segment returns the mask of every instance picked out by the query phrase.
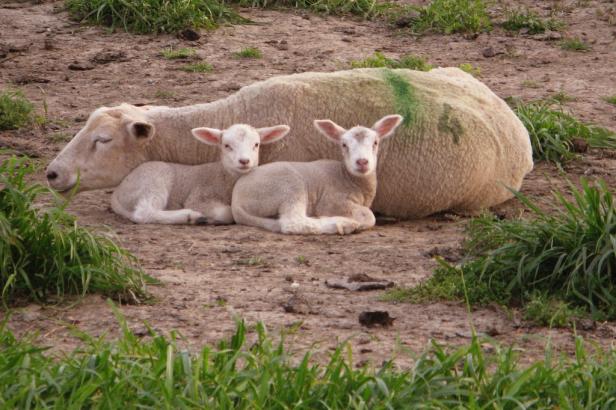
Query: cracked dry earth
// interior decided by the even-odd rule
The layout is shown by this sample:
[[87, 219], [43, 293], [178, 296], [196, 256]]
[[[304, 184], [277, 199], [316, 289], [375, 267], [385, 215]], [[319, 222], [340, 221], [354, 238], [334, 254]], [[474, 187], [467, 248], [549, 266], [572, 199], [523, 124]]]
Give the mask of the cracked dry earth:
[[[567, 28], [560, 36], [580, 36], [593, 45], [587, 53], [564, 52], [550, 36], [509, 35], [499, 28], [475, 38], [433, 35], [416, 38], [397, 31], [383, 22], [319, 16], [302, 12], [242, 9], [241, 13], [254, 21], [254, 25], [228, 26], [204, 33], [198, 41], [188, 42], [169, 35], [144, 37], [71, 22], [58, 1], [0, 3], [0, 88], [19, 87], [41, 110], [45, 103], [50, 125], [0, 134], [0, 144], [48, 162], [83, 124], [89, 113], [99, 106], [128, 102], [178, 106], [215, 100], [255, 81], [276, 75], [307, 71], [329, 71], [348, 67], [348, 61], [364, 58], [377, 50], [393, 57], [411, 53], [421, 55], [434, 65], [447, 66], [471, 63], [481, 69], [480, 78], [502, 97], [543, 98], [562, 90], [576, 99], [566, 105], [581, 118], [616, 130], [616, 109], [601, 98], [616, 93], [616, 26], [609, 24], [614, 2], [589, 1], [580, 6], [574, 1], [520, 1], [545, 16], [558, 4]], [[466, 219], [445, 215], [386, 224], [358, 235], [309, 237], [278, 235], [246, 227], [136, 226], [115, 215], [109, 209], [110, 191], [81, 193], [68, 209], [86, 226], [111, 228], [121, 243], [137, 255], [145, 270], [164, 284], [150, 289], [157, 299], [154, 304], [120, 307], [132, 328], [143, 335], [144, 322], [165, 333], [177, 329], [193, 349], [231, 335], [238, 317], [252, 324], [262, 320], [274, 335], [287, 328], [287, 345], [298, 353], [312, 347], [321, 360], [341, 341], [351, 341], [355, 362], [377, 364], [393, 355], [400, 366], [408, 365], [413, 358], [407, 351], [421, 352], [432, 339], [455, 346], [470, 341], [469, 314], [462, 303], [396, 304], [381, 301], [382, 290], [360, 292], [326, 287], [325, 282], [361, 273], [402, 286], [414, 285], [429, 276], [436, 265], [434, 255], [457, 259]], [[79, 343], [68, 330], [72, 324], [92, 334], [118, 335], [118, 324], [104, 298], [90, 295], [72, 306], [45, 307], [30, 305], [14, 309], [9, 324], [18, 333], [37, 332], [42, 343], [52, 346], [54, 351], [68, 351]], [[558, 350], [573, 352], [575, 332], [528, 326], [517, 312], [493, 307], [472, 310], [472, 320], [477, 330], [505, 344], [516, 343], [526, 361], [540, 356], [548, 338]], [[603, 178], [614, 188], [616, 180], [616, 160], [609, 152], [591, 152], [566, 166], [563, 173], [551, 165], [539, 163], [524, 184], [523, 191], [549, 208], [552, 204], [551, 189], [567, 187], [567, 178], [576, 181], [580, 175]], [[179, 71], [187, 60], [166, 60], [160, 56], [162, 48], [194, 47], [198, 58], [213, 64], [215, 71], [203, 74]], [[609, 345], [616, 334], [616, 323], [598, 323], [576, 332], [602, 345]], [[391, 328], [364, 328], [357, 319], [365, 310], [385, 310], [395, 319]], [[239, 60], [232, 53], [249, 46], [261, 48], [263, 59]], [[512, 200], [497, 209], [506, 215], [518, 214], [522, 206]], [[509, 3], [499, 2], [491, 8], [497, 19]], [[484, 50], [491, 47], [495, 55], [484, 58]]]

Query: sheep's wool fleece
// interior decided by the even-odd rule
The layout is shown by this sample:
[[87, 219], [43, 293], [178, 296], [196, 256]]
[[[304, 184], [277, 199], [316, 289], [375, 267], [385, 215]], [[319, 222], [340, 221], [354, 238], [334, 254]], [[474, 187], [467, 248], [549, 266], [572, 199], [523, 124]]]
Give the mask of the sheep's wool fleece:
[[320, 135], [312, 125], [313, 119], [330, 119], [346, 128], [358, 125], [370, 126], [384, 115], [398, 113], [406, 118], [393, 136], [383, 141], [379, 153], [377, 194], [372, 207], [374, 211], [397, 217], [420, 217], [444, 210], [472, 212], [498, 204], [512, 197], [510, 189], [519, 190], [524, 177], [533, 167], [531, 147], [528, 132], [512, 110], [485, 85], [470, 75], [456, 68], [440, 68], [425, 72], [402, 69], [371, 69], [359, 69], [329, 73], [306, 73], [276, 77], [243, 88], [233, 95], [213, 103], [194, 106], [199, 112], [199, 121], [208, 126], [223, 127], [236, 122], [244, 122], [258, 127], [280, 123], [291, 125], [290, 135], [281, 142], [262, 148], [262, 163], [277, 161], [309, 161], [324, 158], [340, 159], [340, 148]]

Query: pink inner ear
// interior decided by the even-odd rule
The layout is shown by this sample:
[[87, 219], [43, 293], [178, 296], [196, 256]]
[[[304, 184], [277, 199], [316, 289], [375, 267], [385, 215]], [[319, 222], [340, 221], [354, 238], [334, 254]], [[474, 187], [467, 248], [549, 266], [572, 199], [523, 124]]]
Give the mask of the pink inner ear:
[[283, 129], [279, 128], [277, 129], [273, 129], [269, 132], [264, 135], [261, 136], [261, 141], [262, 143], [266, 143], [277, 138], [282, 134], [286, 132], [286, 129]]
[[330, 138], [337, 141], [339, 140], [342, 134], [337, 126], [333, 122], [329, 121], [315, 121], [320, 131]]
[[398, 116], [388, 116], [379, 121], [375, 126], [374, 130], [378, 133], [379, 137], [385, 136], [389, 134], [398, 126], [402, 119]]
[[194, 135], [205, 142], [212, 144], [216, 144], [220, 143], [220, 139], [218, 135], [206, 129], [198, 129], [193, 132]]

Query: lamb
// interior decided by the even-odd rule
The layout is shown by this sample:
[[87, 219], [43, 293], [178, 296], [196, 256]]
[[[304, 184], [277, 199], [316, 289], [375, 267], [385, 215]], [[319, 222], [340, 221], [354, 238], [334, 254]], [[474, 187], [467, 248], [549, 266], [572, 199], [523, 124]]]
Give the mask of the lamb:
[[[500, 203], [512, 197], [511, 189], [520, 189], [524, 176], [533, 168], [531, 145], [527, 130], [507, 104], [477, 79], [456, 68], [440, 68], [425, 72], [403, 69], [368, 68], [326, 73], [307, 73], [279, 76], [244, 87], [236, 93], [215, 102], [181, 107], [138, 107], [126, 104], [114, 107], [101, 107], [93, 112], [85, 125], [49, 165], [47, 175], [50, 186], [60, 192], [70, 190], [79, 182], [79, 191], [115, 187], [137, 166], [147, 161], [163, 161], [194, 165], [218, 160], [216, 149], [190, 138], [190, 130], [203, 124], [221, 129], [242, 121], [253, 125], [288, 124], [294, 131], [282, 142], [262, 148], [261, 160], [263, 164], [275, 161], [312, 161], [322, 159], [340, 159], [339, 150], [323, 138], [315, 138], [312, 118], [334, 118], [343, 128], [366, 122], [372, 123], [387, 114], [397, 113], [405, 117], [396, 138], [385, 140], [380, 149], [381, 160], [377, 171], [379, 183], [372, 209], [380, 213], [401, 218], [418, 218], [445, 210], [460, 212], [480, 210]], [[102, 138], [108, 141], [103, 149], [93, 149], [93, 143]]]
[[232, 224], [233, 220], [230, 205], [233, 186], [239, 177], [250, 172], [258, 165], [260, 144], [269, 144], [282, 139], [291, 129], [285, 125], [256, 129], [246, 124], [235, 124], [225, 130], [210, 128], [196, 128], [191, 131], [195, 139], [206, 144], [218, 146], [220, 153], [220, 161], [193, 166], [155, 161], [144, 163], [132, 171], [122, 182], [112, 195], [112, 209], [117, 213], [138, 224]]
[[232, 201], [232, 214], [237, 223], [259, 227], [275, 232], [290, 234], [346, 234], [371, 228], [375, 223], [375, 216], [369, 208], [376, 194], [377, 183], [376, 170], [378, 148], [381, 141], [393, 134], [402, 121], [401, 115], [388, 115], [377, 121], [371, 129], [357, 126], [347, 130], [330, 120], [315, 120], [314, 125], [321, 133], [340, 146], [343, 161], [323, 160], [308, 162], [277, 162], [265, 165], [240, 179], [233, 190]]

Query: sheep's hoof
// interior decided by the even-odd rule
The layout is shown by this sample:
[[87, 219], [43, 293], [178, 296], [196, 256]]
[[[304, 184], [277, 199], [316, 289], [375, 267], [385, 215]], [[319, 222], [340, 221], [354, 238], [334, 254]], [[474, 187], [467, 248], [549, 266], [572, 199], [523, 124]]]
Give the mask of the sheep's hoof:
[[208, 223], [208, 219], [205, 217], [201, 216], [201, 217], [196, 218], [194, 222], [195, 225], [207, 225]]

